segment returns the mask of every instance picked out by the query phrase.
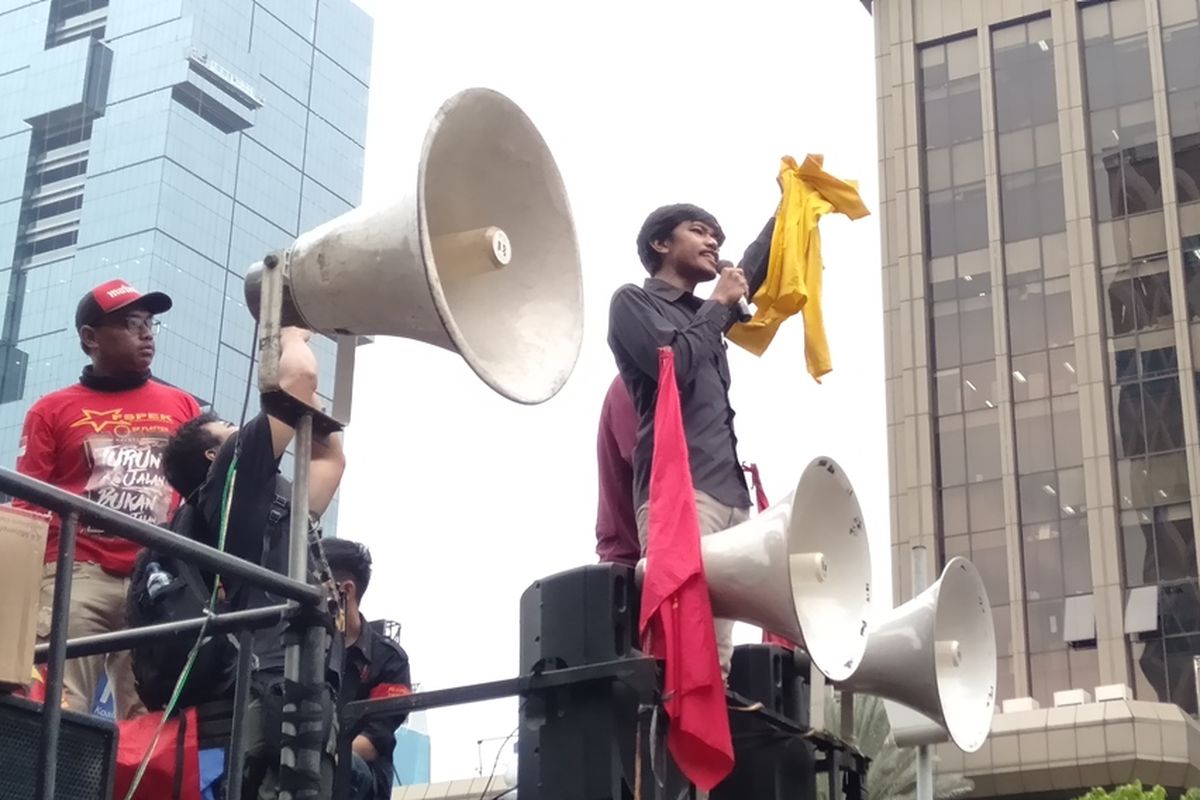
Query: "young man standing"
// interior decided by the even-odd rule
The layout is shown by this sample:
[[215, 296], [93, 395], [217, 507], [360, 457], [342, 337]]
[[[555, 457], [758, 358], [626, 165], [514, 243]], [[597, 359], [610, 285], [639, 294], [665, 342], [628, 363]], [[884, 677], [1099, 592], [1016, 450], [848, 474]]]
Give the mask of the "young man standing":
[[[156, 315], [170, 310], [173, 301], [160, 291], [143, 294], [119, 278], [96, 287], [78, 302], [75, 321], [81, 347], [91, 360], [76, 384], [44, 396], [31, 407], [24, 420], [16, 467], [20, 472], [152, 524], [165, 524], [178, 500], [163, 475], [162, 456], [168, 440], [180, 425], [200, 413], [192, 395], [154, 380], [150, 370], [155, 351]], [[138, 545], [132, 542], [83, 525], [78, 532], [67, 634], [71, 638], [120, 630], [125, 627], [125, 595]], [[89, 713], [106, 662], [115, 693], [118, 718], [125, 719], [142, 708], [134, 690], [128, 652], [67, 660], [64, 675], [64, 701], [73, 710]], [[61, 520], [55, 516], [51, 523], [45, 556], [37, 634], [41, 642], [49, 636]], [[14, 505], [30, 507], [18, 499]]]
[[[730, 379], [724, 335], [737, 320], [736, 307], [741, 298], [752, 297], [765, 276], [774, 222], [772, 218], [744, 254], [741, 266], [719, 270], [719, 251], [726, 237], [714, 216], [695, 205], [681, 204], [658, 208], [645, 220], [637, 239], [638, 255], [650, 276], [641, 287], [630, 284], [619, 288], [612, 298], [608, 339], [622, 378], [631, 395], [639, 420], [633, 457], [634, 499], [640, 543], [645, 552], [648, 517], [648, 501], [659, 368], [658, 349], [669, 345], [673, 351], [690, 466], [702, 536], [723, 530], [749, 518], [750, 497], [737, 453], [732, 411], [728, 397]], [[732, 646], [732, 621], [716, 620], [716, 640], [723, 673], [728, 675]], [[697, 284], [717, 280], [710, 299], [702, 301], [693, 294]]]
[[[384, 620], [368, 622], [360, 611], [360, 603], [370, 581], [372, 566], [370, 551], [363, 544], [340, 538], [323, 539], [323, 547], [329, 566], [342, 594], [346, 616], [345, 642], [347, 650], [343, 668], [339, 707], [349, 702], [411, 694], [411, 680], [408, 656], [399, 644], [386, 634]], [[395, 731], [404, 723], [407, 714], [374, 718], [343, 734], [352, 737], [352, 785], [349, 800], [384, 800], [390, 797], [394, 774], [393, 757], [396, 742]]]

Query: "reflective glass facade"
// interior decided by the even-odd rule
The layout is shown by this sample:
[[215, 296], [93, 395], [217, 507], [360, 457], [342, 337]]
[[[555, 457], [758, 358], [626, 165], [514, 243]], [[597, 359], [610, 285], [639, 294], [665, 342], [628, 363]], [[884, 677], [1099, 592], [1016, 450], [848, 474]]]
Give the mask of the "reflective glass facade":
[[924, 543], [940, 564], [957, 554], [971, 558], [983, 577], [994, 610], [999, 650], [999, 700], [1029, 696], [1050, 707], [1057, 691], [1126, 683], [1138, 699], [1175, 703], [1192, 714], [1198, 711], [1192, 658], [1200, 655], [1200, 587], [1194, 522], [1200, 491], [1200, 0], [1027, 0], [1005, 4], [898, 0], [876, 5], [879, 72], [894, 580], [898, 601], [911, 595], [909, 548]]
[[[0, 339], [0, 463], [12, 464], [23, 414], [34, 398], [74, 381], [83, 363], [72, 321], [76, 300], [93, 285], [119, 275], [142, 289], [167, 291], [176, 307], [164, 317], [154, 372], [231, 418], [240, 414], [251, 366], [253, 320], [244, 306], [241, 281], [247, 266], [303, 231], [354, 206], [360, 199], [372, 33], [371, 19], [348, 0], [0, 0], [0, 266], [0, 285], [7, 293]], [[319, 338], [323, 392], [333, 392], [334, 346]]]

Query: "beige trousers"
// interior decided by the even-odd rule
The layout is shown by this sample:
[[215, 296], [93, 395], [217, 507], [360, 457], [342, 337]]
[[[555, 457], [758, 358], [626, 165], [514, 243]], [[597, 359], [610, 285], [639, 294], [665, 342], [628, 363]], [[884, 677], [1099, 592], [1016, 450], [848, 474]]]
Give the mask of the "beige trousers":
[[[706, 536], [726, 529], [749, 519], [749, 509], [726, 506], [707, 493], [696, 491], [695, 496], [701, 536]], [[715, 618], [715, 631], [719, 660], [723, 676], [728, 679], [733, 648], [732, 637], [733, 621]], [[648, 524], [648, 503], [642, 505], [637, 512], [637, 527], [643, 556], [646, 548]]]
[[[94, 563], [74, 562], [68, 621], [68, 639], [127, 629], [126, 607], [129, 579], [111, 575]], [[126, 719], [146, 711], [136, 692], [133, 676], [131, 653], [123, 652], [69, 659], [65, 662], [63, 696], [68, 708], [83, 713], [91, 713], [96, 690], [106, 667], [115, 699], [117, 719]], [[50, 632], [56, 565], [50, 562], [43, 567], [37, 635], [39, 642], [47, 642]]]

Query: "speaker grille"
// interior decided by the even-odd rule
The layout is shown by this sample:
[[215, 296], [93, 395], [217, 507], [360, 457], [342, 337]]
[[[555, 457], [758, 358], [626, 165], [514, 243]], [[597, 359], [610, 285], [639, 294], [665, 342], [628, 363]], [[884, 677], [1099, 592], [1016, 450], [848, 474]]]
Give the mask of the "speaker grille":
[[[111, 800], [116, 737], [115, 726], [105, 721], [64, 710], [60, 732], [55, 800]], [[0, 772], [0, 800], [31, 800], [35, 797], [42, 727], [41, 706], [15, 697], [0, 697], [0, 762], [4, 765]]]

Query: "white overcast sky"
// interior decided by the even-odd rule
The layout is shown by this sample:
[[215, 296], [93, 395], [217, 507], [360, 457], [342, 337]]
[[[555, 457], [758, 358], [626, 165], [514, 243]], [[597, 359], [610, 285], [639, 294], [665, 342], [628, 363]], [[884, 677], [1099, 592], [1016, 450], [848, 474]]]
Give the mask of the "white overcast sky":
[[[381, 340], [360, 350], [338, 534], [369, 543], [377, 566], [364, 611], [401, 621], [414, 677], [426, 690], [513, 676], [517, 670], [519, 596], [534, 579], [593, 561], [596, 496], [595, 438], [599, 407], [616, 367], [605, 341], [609, 298], [618, 285], [645, 277], [632, 244], [644, 215], [662, 203], [693, 202], [714, 212], [729, 236], [724, 253], [735, 261], [779, 200], [775, 177], [782, 154], [824, 153], [829, 172], [858, 181], [873, 216], [855, 223], [832, 217], [823, 224], [827, 323], [835, 369], [819, 386], [805, 373], [801, 321], [788, 321], [763, 359], [730, 348], [741, 457], [760, 463], [770, 499], [784, 497], [812, 457], [830, 454], [849, 471], [867, 515], [878, 598], [890, 598], [889, 536], [872, 21], [858, 0], [570, 3], [533, 0], [500, 2], [357, 0], [376, 18], [363, 200], [387, 202], [418, 156], [417, 143], [438, 104], [464, 87], [485, 86], [509, 95], [530, 115], [554, 152], [573, 205], [583, 264], [586, 313], [582, 357], [565, 389], [547, 404], [526, 408], [505, 401], [479, 381], [459, 356], [405, 339]], [[434, 781], [470, 776], [478, 768], [477, 740], [507, 736], [516, 724], [515, 700], [430, 712]]]

